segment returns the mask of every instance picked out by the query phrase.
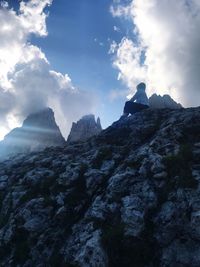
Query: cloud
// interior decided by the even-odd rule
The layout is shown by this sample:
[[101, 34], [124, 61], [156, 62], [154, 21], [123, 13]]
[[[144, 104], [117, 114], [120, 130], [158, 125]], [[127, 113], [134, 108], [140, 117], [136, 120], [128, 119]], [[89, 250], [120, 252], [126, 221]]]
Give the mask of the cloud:
[[145, 80], [148, 85], [148, 93], [156, 92], [161, 94], [168, 93], [176, 100], [182, 103], [186, 106], [194, 106], [199, 105], [200, 93], [200, 77], [199, 73], [200, 57], [200, 37], [199, 33], [200, 23], [200, 2], [197, 0], [176, 0], [134, 0], [125, 5], [115, 2], [111, 8], [111, 12], [113, 16], [132, 20], [132, 27], [135, 38], [124, 37], [119, 44], [115, 45], [114, 54], [115, 55], [113, 64], [119, 71], [119, 77], [129, 88], [132, 93], [138, 81]]
[[146, 70], [146, 66], [141, 66], [140, 62], [141, 60], [142, 50], [140, 47], [136, 46], [132, 40], [125, 38], [123, 38], [118, 46], [115, 42], [111, 45], [110, 52], [111, 53], [116, 53], [116, 56], [113, 65], [120, 70], [118, 77], [119, 81], [120, 79], [122, 80], [126, 83], [129, 88], [131, 88], [133, 84], [137, 83], [140, 81], [145, 79]]
[[122, 33], [121, 32], [120, 28], [114, 25], [113, 30], [116, 32]]
[[[49, 106], [54, 109], [56, 118], [65, 136], [71, 125], [72, 121], [77, 119], [84, 114], [93, 110], [93, 104], [92, 97], [74, 87], [68, 74], [63, 74], [51, 69], [51, 66], [42, 50], [29, 42], [32, 34], [43, 37], [47, 36], [46, 20], [48, 16], [45, 8], [51, 5], [52, 0], [30, 0], [28, 1], [21, 1], [19, 11], [17, 12], [9, 8], [6, 1], [2, 2], [2, 6], [0, 9], [0, 68], [0, 121], [1, 125], [0, 132], [1, 132], [0, 139], [12, 128], [21, 123], [24, 118], [29, 114], [37, 111], [44, 107]], [[70, 109], [66, 108], [66, 104]]]
[[46, 7], [51, 5], [53, 0], [32, 0], [24, 3], [23, 0], [20, 4], [20, 18], [22, 25], [24, 29], [28, 30], [28, 33], [34, 33], [39, 35], [40, 36], [45, 36], [47, 35], [46, 22], [47, 13], [43, 12]]
[[109, 91], [108, 97], [110, 101], [111, 102], [112, 102], [123, 97], [123, 98], [126, 97], [127, 93], [125, 90], [115, 89], [113, 89]]
[[130, 12], [130, 8], [128, 4], [127, 5], [125, 4], [122, 5], [121, 2], [121, 0], [113, 0], [113, 5], [111, 5], [110, 10], [110, 11], [113, 16], [113, 17], [117, 17], [128, 16]]
[[35, 34], [39, 36], [47, 36], [46, 26], [45, 22], [47, 15], [43, 10], [46, 6], [51, 4], [50, 0], [34, 0], [27, 2], [20, 2], [20, 6], [18, 14], [13, 10], [8, 8], [4, 1], [3, 8], [0, 9], [0, 40], [1, 38], [0, 47], [0, 67], [1, 71], [0, 76], [0, 81], [2, 85], [6, 88], [10, 86], [9, 81], [9, 74], [13, 72], [17, 64], [28, 63], [37, 53], [40, 58], [45, 58], [45, 55], [35, 46], [33, 46], [27, 41], [31, 34]]
[[100, 41], [96, 38], [94, 38], [94, 42], [97, 43], [98, 43], [99, 46], [103, 47], [104, 45], [104, 43]]

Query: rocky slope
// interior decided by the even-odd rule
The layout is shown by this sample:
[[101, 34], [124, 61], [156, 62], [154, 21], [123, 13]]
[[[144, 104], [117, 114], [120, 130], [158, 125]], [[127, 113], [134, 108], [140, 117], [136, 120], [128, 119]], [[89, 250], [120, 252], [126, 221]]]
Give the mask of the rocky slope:
[[95, 116], [92, 114], [88, 115], [86, 115], [81, 118], [77, 123], [73, 122], [71, 130], [67, 140], [68, 143], [72, 142], [83, 141], [84, 141], [93, 136], [99, 134], [102, 130], [101, 124], [100, 122], [100, 118], [97, 118], [97, 122], [95, 119]]
[[72, 266], [95, 267], [113, 266], [148, 267], [195, 267], [200, 266], [200, 154], [200, 108], [174, 110], [147, 110], [115, 123], [96, 137], [60, 148], [49, 148], [41, 152], [22, 155], [10, 160], [0, 163], [0, 266], [41, 267], [55, 266], [68, 267]]
[[0, 158], [14, 154], [19, 153], [24, 153], [41, 150], [47, 147], [54, 146], [63, 146], [65, 142], [64, 138], [62, 136], [58, 126], [56, 124], [53, 111], [49, 108], [46, 108], [36, 113], [30, 114], [24, 121], [22, 127], [16, 128], [12, 130], [9, 134], [7, 134], [2, 142], [0, 142]]
[[149, 103], [151, 108], [156, 108], [158, 109], [163, 108], [174, 109], [178, 109], [182, 108], [182, 105], [174, 101], [171, 97], [169, 97], [171, 96], [166, 94], [162, 96], [155, 94], [153, 94], [149, 99]]

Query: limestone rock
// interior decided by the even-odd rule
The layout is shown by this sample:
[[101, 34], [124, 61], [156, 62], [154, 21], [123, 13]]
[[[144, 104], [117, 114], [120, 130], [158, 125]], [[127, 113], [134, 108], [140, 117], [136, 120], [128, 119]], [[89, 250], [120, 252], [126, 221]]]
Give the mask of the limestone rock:
[[52, 109], [47, 108], [35, 113], [29, 115], [24, 121], [22, 126], [18, 128], [13, 129], [10, 133], [7, 134], [2, 142], [0, 142], [0, 151], [1, 149], [0, 157], [4, 156], [13, 155], [19, 153], [24, 153], [41, 150], [47, 147], [56, 146], [63, 146], [65, 142], [64, 138], [62, 136], [58, 126], [57, 127]]
[[163, 108], [174, 109], [178, 109], [182, 108], [181, 104], [176, 103], [170, 96], [166, 94], [162, 96], [155, 94], [153, 94], [149, 99], [150, 108], [156, 108], [158, 109]]
[[200, 134], [200, 108], [188, 109], [156, 109], [146, 110], [114, 123], [109, 127], [87, 141], [70, 143], [65, 146], [47, 148], [41, 151], [18, 155], [7, 160], [0, 162], [0, 266], [4, 267], [21, 266], [60, 266], [103, 267], [117, 266], [134, 267], [200, 267], [200, 167], [199, 160]]
[[95, 121], [95, 116], [91, 114], [92, 115], [86, 115], [81, 118], [77, 123], [73, 123], [72, 126], [70, 133], [67, 140], [68, 143], [73, 142], [86, 140], [91, 137], [99, 134], [102, 130], [101, 124], [100, 122], [100, 118], [97, 118], [97, 121]]

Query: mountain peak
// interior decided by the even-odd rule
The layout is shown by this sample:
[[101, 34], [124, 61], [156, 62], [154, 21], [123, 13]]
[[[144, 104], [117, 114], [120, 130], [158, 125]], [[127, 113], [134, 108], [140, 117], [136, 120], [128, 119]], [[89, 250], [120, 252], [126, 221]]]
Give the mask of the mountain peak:
[[37, 112], [29, 114], [26, 119], [25, 119], [23, 123], [23, 127], [35, 126], [39, 126], [43, 128], [45, 127], [50, 128], [55, 127], [56, 123], [55, 121], [54, 114], [53, 110], [51, 108], [47, 107]]
[[40, 111], [31, 114], [27, 116], [27, 117], [24, 121], [22, 126], [14, 129], [9, 133], [5, 136], [4, 140], [0, 144], [1, 152], [1, 156], [6, 156], [18, 153], [23, 153], [40, 150], [50, 146], [59, 146], [64, 144], [66, 142], [62, 136], [58, 126], [56, 124], [53, 110], [49, 108], [45, 108]]
[[172, 99], [170, 95], [166, 94], [162, 96], [161, 95], [153, 94], [149, 99], [149, 103], [151, 108], [159, 108], [157, 109], [163, 108], [174, 109], [178, 109], [182, 108], [182, 105], [176, 102]]
[[100, 119], [98, 116], [97, 120], [96, 122], [95, 117], [93, 114], [89, 114], [84, 116], [76, 123], [73, 123], [72, 126], [70, 133], [68, 137], [67, 142], [70, 142], [83, 141], [95, 135], [99, 134], [102, 130]]

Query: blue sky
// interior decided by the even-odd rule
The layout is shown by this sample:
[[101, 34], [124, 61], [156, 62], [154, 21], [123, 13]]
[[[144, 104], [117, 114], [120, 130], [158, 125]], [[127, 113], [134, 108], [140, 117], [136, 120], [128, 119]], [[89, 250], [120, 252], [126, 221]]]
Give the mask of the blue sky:
[[[112, 90], [126, 88], [121, 82], [117, 80], [118, 72], [112, 65], [112, 55], [108, 54], [112, 40], [119, 43], [127, 31], [128, 26], [127, 22], [118, 18], [114, 18], [110, 12], [111, 0], [54, 0], [51, 6], [47, 10], [49, 13], [47, 20], [48, 37], [42, 38], [32, 35], [31, 43], [40, 47], [45, 54], [50, 63], [52, 68], [63, 73], [68, 73], [74, 85], [80, 89], [90, 91], [96, 94], [99, 100], [96, 113], [102, 120], [103, 127], [106, 127], [119, 117], [121, 113], [125, 99], [117, 99], [112, 102], [109, 98], [109, 92]], [[11, 0], [13, 7], [17, 8], [17, 2]], [[120, 32], [114, 30], [114, 26], [120, 29]]]
[[75, 0], [71, 1], [61, 0], [55, 0], [49, 10], [50, 14], [47, 20], [48, 36], [43, 39], [34, 38], [33, 42], [43, 49], [47, 57], [50, 62], [52, 67], [58, 71], [67, 72], [71, 78], [75, 86], [84, 90], [92, 90], [101, 98], [100, 103], [105, 103], [100, 105], [97, 113], [101, 118], [104, 127], [108, 125], [120, 115], [123, 104], [123, 100], [110, 102], [108, 98], [108, 94], [110, 90], [115, 89], [122, 88], [123, 85], [117, 80], [118, 71], [113, 68], [111, 57], [108, 53], [110, 46], [112, 40], [119, 42], [124, 34], [114, 31], [114, 26], [120, 27], [121, 31], [126, 30], [123, 22], [117, 18], [113, 18], [109, 10], [112, 1], [104, 0]]
[[[199, 68], [199, 56], [200, 38], [198, 32], [200, 25], [200, 10], [198, 1], [192, 1], [189, 9], [187, 0], [151, 0], [151, 6], [148, 0], [53, 0], [51, 5], [47, 7], [51, 0], [26, 0], [22, 1], [12, 0], [4, 1], [0, 0], [0, 4], [8, 2], [10, 7], [14, 8], [16, 12], [14, 12], [4, 4], [0, 10], [0, 124], [0, 139], [13, 128], [20, 125], [27, 115], [48, 105], [54, 109], [57, 121], [65, 138], [73, 121], [77, 121], [80, 117], [91, 112], [100, 117], [104, 128], [120, 117], [127, 94], [132, 95], [137, 84], [142, 81], [146, 82], [148, 97], [153, 93], [162, 94], [170, 94], [174, 100], [183, 104], [183, 106], [199, 105], [199, 85], [200, 81]], [[114, 50], [114, 54], [108, 54], [112, 43]], [[111, 92], [117, 95], [117, 98], [111, 100]], [[110, 9], [113, 3], [116, 8]], [[20, 12], [18, 12], [20, 2]], [[48, 31], [46, 35], [46, 26]]]

